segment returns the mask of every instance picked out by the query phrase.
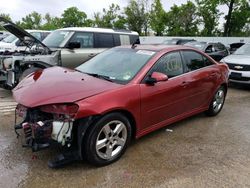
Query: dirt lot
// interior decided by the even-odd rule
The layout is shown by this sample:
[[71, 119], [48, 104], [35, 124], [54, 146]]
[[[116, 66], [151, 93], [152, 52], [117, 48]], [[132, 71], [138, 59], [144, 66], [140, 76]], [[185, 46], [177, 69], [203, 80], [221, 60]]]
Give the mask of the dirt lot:
[[250, 89], [246, 88], [230, 87], [224, 108], [219, 116], [211, 118], [205, 116], [201, 114], [183, 121], [167, 127], [174, 132], [166, 131], [166, 128], [157, 131], [138, 140], [131, 145], [123, 157], [117, 162], [109, 166], [100, 168], [93, 167], [83, 162], [78, 162], [60, 169], [51, 169], [47, 167], [47, 161], [57, 153], [52, 150], [46, 150], [36, 153], [32, 153], [30, 149], [22, 148], [21, 143], [21, 139], [17, 139], [13, 129], [14, 118], [13, 111], [14, 104], [8, 91], [0, 90], [0, 187], [10, 188], [11, 187], [39, 188], [48, 187], [114, 187], [178, 187], [182, 188], [195, 187], [250, 187]]

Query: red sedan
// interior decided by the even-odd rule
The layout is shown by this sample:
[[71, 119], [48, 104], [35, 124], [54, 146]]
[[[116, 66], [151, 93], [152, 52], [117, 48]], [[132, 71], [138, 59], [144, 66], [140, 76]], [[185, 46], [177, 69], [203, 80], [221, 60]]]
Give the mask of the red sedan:
[[56, 142], [68, 150], [48, 164], [53, 167], [69, 162], [74, 159], [85, 159], [90, 163], [100, 166], [109, 164], [119, 159], [125, 151], [131, 139], [140, 137], [155, 130], [198, 113], [204, 112], [211, 117], [217, 115], [222, 109], [227, 91], [228, 77], [229, 72], [228, 67], [215, 61], [207, 55], [192, 48], [181, 46], [151, 45], [136, 45], [138, 46], [115, 47], [100, 54], [73, 70], [60, 67], [54, 67], [38, 71], [26, 77], [13, 91], [14, 98], [18, 103], [16, 113], [23, 118], [23, 122], [15, 126], [16, 129], [24, 129], [26, 145], [32, 147], [34, 152], [47, 147]]

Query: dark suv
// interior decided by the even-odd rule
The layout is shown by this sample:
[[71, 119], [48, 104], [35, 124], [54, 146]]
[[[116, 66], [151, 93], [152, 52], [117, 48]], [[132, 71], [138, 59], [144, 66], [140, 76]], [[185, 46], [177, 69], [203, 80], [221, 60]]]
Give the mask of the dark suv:
[[223, 58], [229, 55], [230, 53], [226, 47], [222, 43], [218, 42], [199, 42], [197, 41], [193, 42], [189, 42], [183, 45], [193, 47], [198, 49], [202, 51], [211, 56], [214, 60], [219, 61]]

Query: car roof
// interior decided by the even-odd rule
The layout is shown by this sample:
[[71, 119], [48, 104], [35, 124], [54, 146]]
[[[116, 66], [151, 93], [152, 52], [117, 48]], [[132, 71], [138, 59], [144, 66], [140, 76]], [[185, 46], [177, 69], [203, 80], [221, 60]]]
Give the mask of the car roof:
[[60, 30], [75, 31], [93, 32], [108, 33], [120, 33], [124, 34], [125, 33], [134, 35], [138, 35], [138, 33], [134, 31], [126, 30], [125, 29], [123, 30], [109, 29], [105, 28], [101, 28], [87, 27], [66, 27], [68, 28], [57, 29]]
[[[161, 51], [165, 50], [163, 51], [179, 50], [186, 49], [190, 49], [194, 50], [194, 48], [186, 46], [180, 45], [172, 45], [156, 44], [136, 44], [136, 45], [135, 49], [140, 50], [147, 50], [154, 51], [158, 52]], [[115, 48], [130, 48], [133, 46], [129, 45], [124, 45], [126, 46], [119, 46]]]

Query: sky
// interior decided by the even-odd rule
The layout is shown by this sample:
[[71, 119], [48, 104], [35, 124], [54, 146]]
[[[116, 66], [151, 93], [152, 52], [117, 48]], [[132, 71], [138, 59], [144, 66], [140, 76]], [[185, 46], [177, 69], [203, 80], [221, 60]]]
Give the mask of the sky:
[[[31, 13], [31, 12], [35, 11], [43, 15], [47, 13], [51, 14], [53, 16], [61, 16], [64, 10], [70, 7], [75, 6], [80, 10], [85, 12], [88, 16], [88, 18], [93, 18], [94, 12], [102, 11], [103, 8], [108, 8], [112, 3], [117, 4], [121, 7], [125, 7], [128, 4], [129, 0], [1, 0], [0, 5], [0, 13], [6, 13], [11, 16], [12, 20], [17, 21], [26, 15]], [[180, 5], [187, 2], [187, 0], [162, 0], [163, 5], [164, 9], [168, 11], [173, 4]], [[221, 10], [224, 11], [226, 10]]]

